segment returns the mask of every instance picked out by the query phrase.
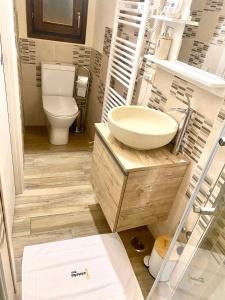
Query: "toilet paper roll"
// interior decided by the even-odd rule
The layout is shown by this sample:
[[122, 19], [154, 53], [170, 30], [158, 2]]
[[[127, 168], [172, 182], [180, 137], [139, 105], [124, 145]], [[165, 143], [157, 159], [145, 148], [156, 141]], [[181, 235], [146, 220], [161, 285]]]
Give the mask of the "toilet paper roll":
[[87, 92], [88, 86], [88, 77], [86, 76], [78, 76], [77, 85], [77, 96], [81, 97], [85, 97]]

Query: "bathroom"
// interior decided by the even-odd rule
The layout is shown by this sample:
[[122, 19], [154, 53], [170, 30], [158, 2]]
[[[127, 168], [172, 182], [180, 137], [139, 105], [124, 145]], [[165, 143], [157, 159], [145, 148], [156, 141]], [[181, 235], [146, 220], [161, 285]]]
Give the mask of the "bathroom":
[[73, 299], [223, 299], [225, 274], [224, 265], [225, 242], [224, 233], [225, 157], [224, 153], [225, 87], [225, 41], [224, 37], [225, 1], [199, 0], [134, 1], [116, 0], [0, 0], [1, 63], [0, 68], [0, 197], [1, 201], [0, 266], [0, 293], [2, 299], [16, 300]]

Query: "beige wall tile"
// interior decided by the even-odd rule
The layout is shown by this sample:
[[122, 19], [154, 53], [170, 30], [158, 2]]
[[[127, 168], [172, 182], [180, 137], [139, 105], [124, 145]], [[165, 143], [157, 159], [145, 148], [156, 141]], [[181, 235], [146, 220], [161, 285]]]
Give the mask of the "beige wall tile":
[[[223, 102], [223, 98], [221, 98], [209, 93], [208, 92], [197, 87], [193, 86], [194, 90], [195, 90], [193, 95], [192, 104], [193, 109], [194, 109], [205, 116], [206, 118], [214, 124], [214, 122], [218, 114]], [[210, 106], [210, 110], [208, 106], [208, 104]]]
[[42, 62], [54, 62], [55, 60], [55, 45], [54, 41], [50, 41], [39, 39], [37, 40], [36, 38], [36, 63], [37, 65], [41, 63]]
[[[225, 51], [224, 47], [221, 47], [221, 45], [216, 45], [210, 44], [206, 56], [202, 65], [202, 69], [203, 69], [211, 73], [216, 74], [219, 76], [224, 77], [225, 71]], [[216, 57], [217, 59], [214, 58]]]
[[35, 87], [36, 85], [36, 65], [30, 64], [22, 64], [22, 80], [24, 85], [30, 85]]
[[182, 45], [182, 46], [179, 53], [178, 60], [184, 62], [184, 63], [188, 63], [190, 53], [192, 49], [194, 41], [194, 37], [193, 39], [187, 38], [183, 38]]
[[32, 126], [31, 125], [35, 126], [40, 125], [46, 125], [46, 120], [45, 115], [43, 110], [41, 93], [41, 89], [38, 87], [26, 85], [23, 85], [23, 97], [24, 117], [25, 125], [28, 126]]
[[[212, 12], [206, 11], [202, 16], [199, 25], [196, 37], [196, 40], [204, 43], [208, 43], [210, 42], [217, 24], [218, 20], [218, 14], [214, 12]], [[209, 22], [210, 19], [210, 23]], [[210, 26], [208, 25], [210, 24]]]
[[117, 1], [115, 0], [106, 1], [104, 0], [96, 0], [96, 7], [95, 14], [96, 12], [95, 21], [95, 29], [93, 37], [93, 48], [102, 53], [103, 47], [104, 38], [105, 26], [113, 28], [115, 10]]
[[172, 83], [173, 79], [173, 75], [165, 71], [158, 68], [155, 76], [153, 84], [162, 91], [165, 96], [169, 95], [170, 94], [170, 90]]
[[103, 54], [102, 58], [102, 62], [100, 75], [100, 79], [104, 82], [106, 82], [107, 73], [108, 65], [109, 58], [104, 54]]
[[90, 138], [93, 139], [95, 130], [94, 129], [94, 123], [98, 120], [96, 116], [96, 104], [98, 100], [97, 98], [98, 94], [98, 87], [99, 81], [97, 77], [95, 76], [93, 76], [91, 89], [90, 91], [88, 103], [87, 120], [86, 122], [87, 126], [87, 132]]
[[64, 43], [59, 42], [55, 42], [55, 61], [58, 62], [64, 63], [68, 63], [72, 64], [73, 62], [73, 50], [74, 44]]

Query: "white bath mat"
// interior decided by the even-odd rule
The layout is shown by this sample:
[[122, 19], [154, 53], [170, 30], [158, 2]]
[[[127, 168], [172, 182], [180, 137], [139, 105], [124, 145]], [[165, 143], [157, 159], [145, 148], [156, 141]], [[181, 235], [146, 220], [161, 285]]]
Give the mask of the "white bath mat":
[[23, 256], [22, 277], [23, 275], [22, 288], [23, 300], [95, 300], [144, 300], [142, 294], [125, 249], [117, 233], [100, 235], [38, 245], [26, 247]]

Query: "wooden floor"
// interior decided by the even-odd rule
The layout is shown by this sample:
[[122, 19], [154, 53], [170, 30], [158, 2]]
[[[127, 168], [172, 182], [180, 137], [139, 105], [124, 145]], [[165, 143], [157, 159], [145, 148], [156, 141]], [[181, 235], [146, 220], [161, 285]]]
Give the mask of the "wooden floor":
[[[13, 241], [17, 270], [18, 280], [21, 281], [21, 266], [23, 250], [24, 246], [73, 238], [78, 237], [106, 233], [110, 233], [110, 229], [100, 208], [96, 201], [89, 178], [91, 153], [89, 147], [89, 141], [86, 135], [81, 135], [71, 134], [70, 144], [63, 146], [56, 146], [50, 145], [47, 138], [47, 134], [44, 128], [28, 128], [25, 133], [25, 189], [22, 195], [17, 196], [16, 202], [13, 233]], [[153, 281], [143, 263], [143, 257], [150, 253], [154, 241], [146, 227], [136, 229], [124, 232], [120, 234], [144, 295], [146, 296], [153, 282]], [[135, 236], [139, 236], [143, 240], [146, 245], [146, 251], [141, 253], [136, 252], [130, 244], [130, 239]]]

